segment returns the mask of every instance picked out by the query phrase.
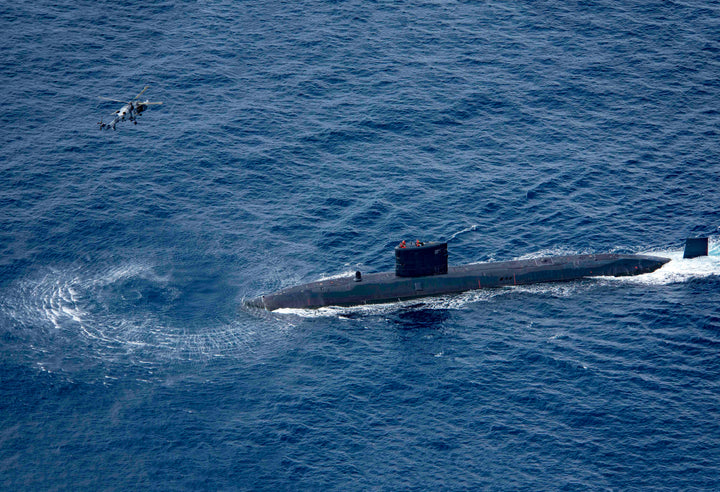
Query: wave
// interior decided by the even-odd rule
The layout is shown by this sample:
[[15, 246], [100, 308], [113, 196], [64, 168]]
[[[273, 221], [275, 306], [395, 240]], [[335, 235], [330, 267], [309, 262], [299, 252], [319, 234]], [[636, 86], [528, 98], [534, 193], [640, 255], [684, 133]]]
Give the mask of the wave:
[[[263, 330], [256, 330], [257, 319], [247, 319], [238, 311], [239, 315], [206, 319], [201, 323], [192, 323], [175, 312], [183, 309], [188, 297], [187, 287], [170, 273], [160, 274], [154, 265], [137, 262], [104, 269], [89, 270], [83, 267], [53, 268], [31, 278], [22, 279], [9, 287], [0, 299], [0, 328], [7, 323], [7, 330], [17, 339], [21, 350], [30, 350], [56, 360], [59, 353], [63, 359], [114, 361], [132, 361], [152, 364], [167, 360], [203, 360], [214, 357], [234, 357], [261, 352], [263, 344], [269, 350], [281, 340], [286, 329], [291, 323], [268, 319]], [[223, 309], [222, 303], [235, 304], [235, 299], [205, 299], [217, 303], [218, 310]]]

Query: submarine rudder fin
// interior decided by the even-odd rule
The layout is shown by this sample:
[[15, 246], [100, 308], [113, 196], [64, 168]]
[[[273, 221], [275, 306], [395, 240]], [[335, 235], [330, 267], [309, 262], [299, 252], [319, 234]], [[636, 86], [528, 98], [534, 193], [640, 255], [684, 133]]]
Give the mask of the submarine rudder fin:
[[708, 237], [699, 237], [697, 238], [687, 238], [686, 241], [683, 257], [684, 259], [694, 258], [708, 255]]

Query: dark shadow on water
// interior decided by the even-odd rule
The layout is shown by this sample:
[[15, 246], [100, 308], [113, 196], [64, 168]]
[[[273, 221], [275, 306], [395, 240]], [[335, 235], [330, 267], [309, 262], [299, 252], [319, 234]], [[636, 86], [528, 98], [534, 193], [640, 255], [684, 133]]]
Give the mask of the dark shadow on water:
[[408, 307], [391, 318], [391, 321], [396, 324], [399, 329], [403, 330], [426, 329], [440, 329], [443, 325], [450, 317], [450, 311], [443, 309], [423, 309], [424, 303], [419, 303]]

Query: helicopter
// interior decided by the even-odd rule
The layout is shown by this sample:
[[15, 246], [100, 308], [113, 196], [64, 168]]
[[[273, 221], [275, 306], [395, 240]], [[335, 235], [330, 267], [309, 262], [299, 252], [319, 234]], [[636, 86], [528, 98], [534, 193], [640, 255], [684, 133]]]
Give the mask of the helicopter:
[[108, 123], [99, 122], [100, 129], [103, 130], [116, 129], [116, 124], [127, 119], [137, 125], [137, 117], [151, 105], [160, 105], [162, 102], [139, 101], [140, 96], [150, 87], [146, 85], [139, 94], [129, 101], [125, 101], [103, 97], [99, 97], [99, 99], [116, 102], [123, 103], [123, 106], [119, 110], [115, 111], [113, 120]]

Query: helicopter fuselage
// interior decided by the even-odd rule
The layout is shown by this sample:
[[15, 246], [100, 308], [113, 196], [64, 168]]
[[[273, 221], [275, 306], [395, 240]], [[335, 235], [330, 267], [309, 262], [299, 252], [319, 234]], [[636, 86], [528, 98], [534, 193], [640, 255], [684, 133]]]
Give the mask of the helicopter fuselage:
[[116, 112], [117, 116], [116, 117], [123, 121], [124, 121], [126, 117], [128, 117], [132, 120], [133, 107], [132, 103], [124, 105], [121, 109]]
[[149, 86], [146, 86], [135, 98], [127, 102], [120, 100], [101, 97], [103, 99], [118, 102], [124, 102], [124, 104], [119, 110], [115, 111], [112, 121], [106, 124], [101, 121], [99, 124], [101, 129], [115, 129], [116, 124], [127, 119], [137, 125], [137, 117], [148, 108], [149, 105], [158, 105], [163, 104], [160, 102], [140, 101], [139, 98]]

